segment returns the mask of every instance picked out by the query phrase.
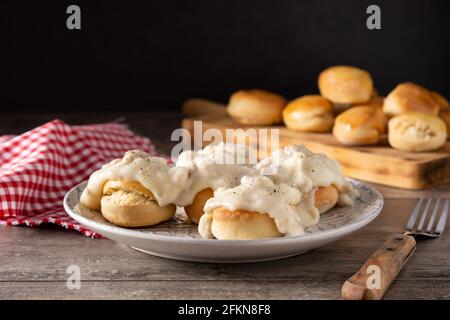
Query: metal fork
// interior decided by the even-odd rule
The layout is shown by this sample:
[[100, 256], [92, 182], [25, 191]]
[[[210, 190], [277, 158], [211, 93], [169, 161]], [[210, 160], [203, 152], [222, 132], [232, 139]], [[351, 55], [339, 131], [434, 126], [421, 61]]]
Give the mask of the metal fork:
[[[430, 209], [433, 199], [428, 197], [424, 210], [420, 210], [422, 206], [425, 199], [421, 198], [418, 202], [411, 215], [407, 223], [406, 227], [405, 234], [412, 235], [421, 235], [429, 237], [439, 237], [443, 232], [445, 227], [449, 209], [449, 205], [450, 199], [446, 199], [443, 206], [439, 219], [437, 223], [439, 208], [440, 208], [441, 198], [436, 198], [436, 200], [432, 211]], [[432, 212], [427, 224], [426, 225], [426, 220], [429, 215], [429, 212]]]
[[411, 256], [416, 247], [416, 241], [415, 237], [419, 235], [427, 237], [438, 238], [444, 231], [449, 210], [450, 198], [421, 198], [418, 202], [413, 210], [407, 223], [403, 234], [395, 234], [380, 247], [367, 261], [359, 271], [345, 282], [341, 290], [342, 298], [356, 300], [366, 299], [375, 300], [381, 299], [392, 282]]

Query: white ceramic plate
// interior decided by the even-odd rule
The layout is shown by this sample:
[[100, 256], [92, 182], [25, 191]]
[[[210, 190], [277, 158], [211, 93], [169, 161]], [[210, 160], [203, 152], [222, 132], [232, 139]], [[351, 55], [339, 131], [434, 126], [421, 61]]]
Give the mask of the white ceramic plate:
[[359, 190], [360, 196], [353, 207], [337, 207], [321, 216], [319, 224], [307, 230], [305, 234], [300, 236], [255, 240], [234, 241], [228, 240], [217, 240], [201, 239], [197, 231], [197, 226], [189, 223], [182, 209], [178, 209], [174, 218], [170, 221], [156, 226], [144, 228], [124, 228], [116, 226], [106, 221], [99, 213], [78, 205], [82, 190], [86, 187], [86, 182], [80, 184], [68, 192], [64, 199], [64, 208], [70, 216], [81, 224], [113, 240], [127, 245], [137, 250], [156, 256], [180, 260], [203, 262], [238, 263], [275, 260], [300, 254], [338, 240], [363, 227], [377, 217], [383, 207], [383, 198], [377, 191], [362, 183], [351, 180], [352, 184]]

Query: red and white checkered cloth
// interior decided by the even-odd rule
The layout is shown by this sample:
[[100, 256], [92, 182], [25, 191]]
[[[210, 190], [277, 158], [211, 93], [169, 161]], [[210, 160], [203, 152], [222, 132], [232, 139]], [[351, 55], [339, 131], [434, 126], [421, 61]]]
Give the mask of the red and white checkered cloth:
[[59, 120], [54, 120], [16, 137], [12, 136], [6, 136], [0, 137], [0, 223], [10, 225], [18, 225], [37, 226], [44, 223], [52, 223], [68, 229], [74, 229], [90, 237], [102, 237], [96, 233], [85, 228], [72, 219], [64, 212], [62, 201], [64, 196], [72, 187], [88, 178], [92, 172], [100, 168], [102, 164], [106, 163], [116, 158], [121, 158], [126, 151], [132, 149], [138, 149], [143, 150], [153, 155], [158, 155], [152, 142], [148, 139], [134, 134], [124, 124], [114, 123], [74, 126], [70, 126]]

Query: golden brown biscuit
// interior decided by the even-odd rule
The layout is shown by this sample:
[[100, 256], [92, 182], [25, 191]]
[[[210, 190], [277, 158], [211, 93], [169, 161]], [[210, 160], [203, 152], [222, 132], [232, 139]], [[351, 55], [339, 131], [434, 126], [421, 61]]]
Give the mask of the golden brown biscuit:
[[360, 106], [370, 106], [382, 109], [385, 97], [378, 95], [377, 91], [374, 88], [374, 90], [371, 97], [369, 101], [365, 103], [347, 104], [333, 104], [333, 112], [336, 116], [345, 111], [353, 107]]
[[430, 91], [423, 87], [413, 83], [408, 82], [400, 84], [392, 91], [389, 94], [384, 101], [383, 109], [384, 113], [391, 117], [392, 116], [402, 114], [408, 112], [419, 112], [437, 115], [439, 111], [439, 106], [434, 96]]
[[358, 68], [347, 66], [335, 66], [326, 69], [320, 73], [318, 80], [319, 89], [322, 96], [336, 104], [346, 105], [353, 104], [360, 104], [368, 102], [372, 96], [373, 86], [373, 82], [370, 75], [367, 71]]
[[215, 238], [227, 240], [246, 240], [281, 237], [284, 235], [279, 232], [274, 220], [267, 214], [242, 210], [231, 211], [222, 207], [220, 207], [213, 210], [212, 217], [211, 231]]
[[327, 187], [318, 187], [315, 192], [315, 205], [318, 210], [322, 214], [331, 209], [335, 206], [337, 202], [339, 197], [339, 193], [337, 189], [332, 185], [331, 185]]
[[375, 108], [371, 106], [356, 106], [358, 107], [353, 107], [342, 113], [336, 118], [334, 127], [333, 128], [333, 133], [337, 140], [344, 144], [353, 145], [363, 145], [376, 144], [380, 141], [381, 136], [386, 130], [386, 119], [383, 113], [379, 108]]
[[290, 102], [283, 111], [283, 121], [289, 129], [298, 131], [315, 132], [329, 132], [333, 126], [334, 120], [332, 105], [328, 100], [318, 95], [306, 95]]
[[378, 108], [382, 110], [385, 98], [385, 97], [377, 95], [372, 97], [366, 105]]
[[192, 222], [198, 224], [201, 216], [204, 214], [204, 206], [207, 200], [213, 197], [214, 195], [212, 188], [208, 188], [203, 190], [196, 194], [193, 201], [190, 205], [184, 207], [186, 213]]
[[388, 127], [388, 138], [391, 146], [397, 149], [405, 151], [413, 151], [417, 152], [434, 150], [439, 148], [444, 145], [447, 138], [447, 129], [443, 120], [436, 116], [428, 114], [416, 112], [411, 112], [393, 117], [389, 122]]
[[227, 109], [228, 114], [239, 123], [249, 125], [270, 125], [280, 123], [282, 119], [282, 111], [286, 104], [286, 100], [281, 95], [262, 90], [254, 89], [252, 90], [243, 90], [235, 92], [230, 98], [230, 99]]
[[103, 196], [101, 200], [101, 213], [107, 220], [114, 224], [125, 227], [136, 227], [151, 226], [170, 219], [174, 214], [176, 209], [175, 205], [171, 204], [160, 207], [156, 201], [152, 193], [141, 184], [135, 181], [110, 181], [106, 182], [103, 189]]

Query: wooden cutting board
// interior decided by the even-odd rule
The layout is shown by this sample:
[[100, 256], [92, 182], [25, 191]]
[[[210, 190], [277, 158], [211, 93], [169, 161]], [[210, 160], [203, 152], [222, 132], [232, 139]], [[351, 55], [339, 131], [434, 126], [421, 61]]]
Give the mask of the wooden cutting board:
[[274, 128], [279, 129], [280, 141], [280, 147], [295, 144], [302, 144], [314, 152], [324, 153], [330, 157], [339, 161], [346, 176], [371, 182], [408, 189], [424, 189], [450, 182], [450, 141], [446, 142], [445, 146], [433, 152], [416, 153], [400, 151], [390, 147], [385, 136], [380, 145], [355, 147], [346, 146], [337, 141], [331, 133], [303, 133], [290, 130], [283, 126], [264, 127], [260, 126], [247, 126], [238, 124], [226, 114], [224, 105], [200, 99], [192, 99], [185, 102], [183, 110], [189, 117], [182, 120], [182, 127], [190, 131], [193, 137], [194, 121], [202, 120], [202, 131], [212, 128], [220, 130], [225, 137], [225, 129], [269, 129]]

